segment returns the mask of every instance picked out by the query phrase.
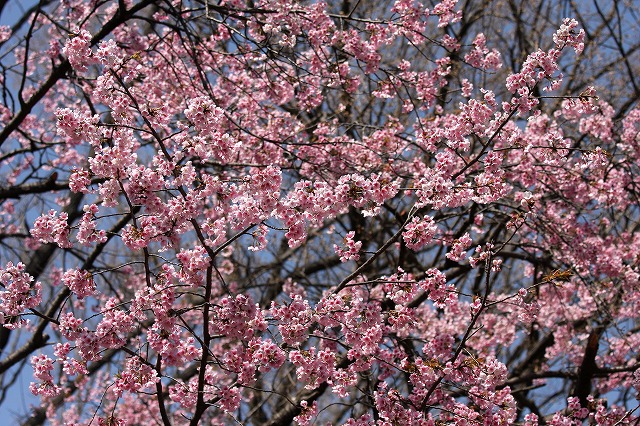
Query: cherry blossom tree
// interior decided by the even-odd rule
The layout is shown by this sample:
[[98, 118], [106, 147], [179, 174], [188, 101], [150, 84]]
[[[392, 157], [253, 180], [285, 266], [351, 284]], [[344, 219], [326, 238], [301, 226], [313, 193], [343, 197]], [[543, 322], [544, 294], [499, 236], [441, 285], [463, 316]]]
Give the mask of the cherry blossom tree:
[[640, 115], [638, 7], [631, 2], [541, 0], [445, 1], [141, 0], [39, 0], [11, 25], [0, 26], [1, 103], [0, 108], [0, 404], [25, 380], [40, 402], [15, 420], [24, 425], [197, 425], [201, 424], [488, 425], [617, 425], [638, 423], [640, 381]]

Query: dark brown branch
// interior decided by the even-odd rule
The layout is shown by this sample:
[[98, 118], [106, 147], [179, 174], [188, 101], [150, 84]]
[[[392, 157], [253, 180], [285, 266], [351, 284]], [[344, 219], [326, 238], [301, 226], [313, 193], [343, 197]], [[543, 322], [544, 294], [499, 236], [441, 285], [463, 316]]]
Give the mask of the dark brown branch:
[[604, 330], [604, 327], [600, 326], [593, 329], [589, 335], [582, 362], [579, 368], [577, 377], [574, 382], [574, 387], [571, 393], [572, 396], [579, 398], [581, 406], [586, 407], [588, 404], [587, 398], [591, 392], [592, 386], [592, 380], [597, 370], [596, 357], [598, 351], [600, 338]]
[[46, 192], [68, 189], [68, 182], [56, 182], [57, 173], [52, 173], [50, 177], [43, 181], [36, 182], [8, 187], [0, 187], [0, 200], [11, 198], [18, 198], [23, 195], [30, 194], [38, 194]]

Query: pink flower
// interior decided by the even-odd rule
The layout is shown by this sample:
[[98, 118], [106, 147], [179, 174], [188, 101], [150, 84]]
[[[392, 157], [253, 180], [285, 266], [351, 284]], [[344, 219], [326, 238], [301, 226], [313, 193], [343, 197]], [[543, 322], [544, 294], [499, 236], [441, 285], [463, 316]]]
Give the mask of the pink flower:
[[68, 248], [72, 247], [72, 243], [69, 240], [69, 228], [67, 223], [68, 217], [67, 212], [62, 212], [57, 218], [55, 210], [50, 210], [48, 215], [43, 215], [37, 218], [31, 231], [31, 235], [36, 239], [42, 243], [49, 243], [54, 242], [63, 248]]
[[29, 309], [39, 305], [41, 301], [41, 296], [42, 286], [40, 282], [33, 283], [34, 279], [32, 276], [25, 272], [25, 265], [21, 262], [15, 265], [11, 262], [7, 262], [4, 269], [0, 269], [0, 283], [4, 289], [0, 293], [0, 324], [7, 328], [18, 328], [26, 325], [26, 320], [15, 318]]
[[123, 392], [127, 391], [135, 393], [140, 392], [146, 389], [154, 389], [156, 384], [160, 379], [154, 369], [146, 363], [142, 363], [138, 357], [132, 357], [127, 362], [124, 370], [116, 375], [116, 379], [112, 390], [117, 396], [121, 396]]
[[286, 360], [286, 355], [282, 349], [272, 341], [266, 340], [262, 341], [256, 341], [249, 345], [253, 354], [252, 357], [252, 363], [257, 366], [259, 371], [264, 373], [276, 368], [279, 368]]
[[458, 22], [462, 17], [462, 11], [455, 12], [454, 9], [459, 0], [443, 0], [434, 7], [431, 14], [438, 16], [439, 20], [438, 27], [444, 27], [452, 23]]
[[63, 283], [74, 293], [81, 299], [94, 293], [96, 289], [96, 285], [91, 273], [83, 270], [72, 269], [65, 272], [62, 278]]
[[437, 227], [430, 216], [424, 216], [423, 218], [413, 217], [410, 223], [406, 225], [405, 230], [402, 235], [405, 243], [409, 249], [419, 250], [433, 240], [433, 238], [437, 231]]
[[98, 231], [96, 228], [95, 215], [98, 211], [97, 205], [94, 204], [90, 205], [86, 205], [82, 208], [85, 212], [78, 226], [78, 232], [76, 237], [79, 242], [84, 245], [87, 246], [94, 242], [101, 243], [107, 241], [106, 232], [102, 230]]
[[57, 108], [56, 113], [58, 134], [64, 137], [67, 142], [72, 145], [76, 145], [82, 142], [90, 142], [94, 144], [98, 142], [99, 138], [96, 125], [99, 121], [98, 118], [91, 115], [90, 111], [79, 111], [66, 108]]
[[340, 257], [341, 262], [346, 262], [350, 260], [358, 261], [360, 257], [359, 252], [362, 246], [362, 242], [353, 240], [355, 234], [354, 230], [347, 233], [344, 239], [344, 248], [334, 244], [334, 250]]
[[213, 101], [205, 97], [198, 97], [189, 101], [188, 108], [184, 110], [184, 114], [202, 135], [208, 135], [219, 130], [219, 127], [224, 117], [224, 111], [220, 108], [214, 105]]
[[472, 245], [472, 241], [468, 233], [466, 233], [458, 239], [454, 240], [450, 251], [446, 255], [446, 257], [454, 261], [460, 261], [466, 257], [466, 250]]
[[274, 302], [271, 305], [271, 313], [275, 319], [279, 321], [278, 327], [283, 340], [288, 344], [294, 346], [302, 342], [306, 337], [306, 333], [311, 326], [314, 318], [313, 312], [307, 300], [304, 300], [300, 294], [292, 295], [292, 301], [287, 305], [279, 305]]
[[474, 67], [489, 70], [497, 70], [502, 67], [502, 63], [500, 53], [494, 49], [490, 51], [486, 46], [486, 39], [483, 33], [479, 33], [473, 41], [474, 49], [465, 55], [465, 61]]
[[0, 27], [0, 43], [4, 43], [6, 41], [11, 37], [12, 33], [12, 32], [9, 26], [3, 25], [1, 26]]
[[91, 39], [91, 35], [87, 30], [82, 30], [77, 34], [73, 35], [70, 39], [67, 40], [63, 48], [63, 52], [67, 57], [73, 68], [78, 72], [83, 72], [87, 71], [87, 67], [95, 62], [95, 58], [93, 58], [90, 46]]
[[229, 297], [223, 298], [219, 307], [215, 307], [211, 322], [214, 332], [219, 333], [232, 338], [249, 339], [253, 337], [255, 333], [266, 330], [267, 324], [262, 315], [262, 310], [255, 304], [249, 296], [239, 294], [235, 298]]
[[237, 410], [240, 405], [241, 399], [241, 395], [239, 391], [236, 387], [223, 386], [221, 390], [217, 393], [220, 398], [219, 403], [223, 410], [230, 412]]
[[58, 395], [62, 389], [54, 383], [54, 380], [51, 372], [53, 368], [54, 361], [46, 355], [42, 354], [31, 358], [31, 362], [34, 372], [34, 378], [39, 380], [41, 383], [36, 383], [32, 382], [29, 387], [31, 392], [35, 395], [39, 395], [45, 398], [50, 398]]
[[312, 420], [317, 414], [317, 405], [318, 407], [317, 401], [314, 401], [310, 407], [307, 401], [301, 401], [300, 405], [301, 411], [298, 416], [294, 417], [294, 421], [300, 426], [308, 426], [312, 424]]
[[74, 169], [69, 178], [69, 187], [71, 191], [78, 193], [88, 193], [89, 191], [88, 187], [91, 183], [90, 174], [88, 170], [82, 169]]
[[564, 18], [563, 23], [553, 36], [553, 39], [558, 49], [562, 49], [566, 46], [570, 46], [574, 48], [576, 54], [580, 54], [584, 48], [584, 42], [585, 32], [583, 29], [577, 30], [578, 22], [574, 19]]

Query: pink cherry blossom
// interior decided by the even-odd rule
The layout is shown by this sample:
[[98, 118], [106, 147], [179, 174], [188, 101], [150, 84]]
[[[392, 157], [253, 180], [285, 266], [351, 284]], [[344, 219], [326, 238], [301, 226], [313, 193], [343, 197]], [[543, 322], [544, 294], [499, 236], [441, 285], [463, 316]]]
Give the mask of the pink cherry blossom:
[[[155, 1], [147, 0], [99, 1], [65, 0], [5, 10], [7, 25], [0, 26], [0, 177], [0, 387], [7, 407], [22, 386], [40, 400], [16, 406], [15, 423], [63, 425], [330, 424], [359, 425], [617, 425], [638, 423], [640, 320], [640, 226], [640, 118], [637, 81], [640, 46], [634, 37], [640, 9], [634, 2], [599, 2], [579, 10], [546, 0], [533, 5], [517, 0], [500, 9], [479, 0], [322, 2], [297, 0]], [[553, 16], [558, 9], [576, 18]]]

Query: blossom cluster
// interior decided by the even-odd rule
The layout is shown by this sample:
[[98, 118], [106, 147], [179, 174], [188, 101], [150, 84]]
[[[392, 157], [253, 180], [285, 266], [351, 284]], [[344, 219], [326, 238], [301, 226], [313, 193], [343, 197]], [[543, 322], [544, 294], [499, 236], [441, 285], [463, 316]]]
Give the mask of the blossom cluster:
[[[119, 21], [141, 3], [64, 1], [64, 15], [83, 26], [66, 35], [50, 25], [51, 45], [44, 59], [29, 59], [20, 100], [38, 97], [36, 72], [51, 71], [52, 94], [20, 123], [21, 114], [0, 105], [0, 120], [20, 124], [0, 162], [12, 172], [1, 192], [23, 192], [18, 201], [0, 203], [0, 237], [27, 243], [6, 247], [34, 263], [8, 262], [0, 272], [0, 324], [9, 329], [27, 327], [26, 315], [37, 317], [35, 347], [49, 326], [60, 340], [31, 357], [35, 380], [29, 388], [47, 404], [51, 424], [83, 424], [92, 421], [73, 405], [92, 402], [101, 424], [139, 424], [152, 418], [173, 424], [260, 422], [269, 416], [309, 426], [331, 416], [347, 425], [522, 424], [614, 424], [638, 420], [633, 413], [590, 397], [569, 396], [564, 407], [543, 419], [521, 407], [525, 389], [537, 402], [548, 377], [577, 382], [594, 346], [597, 377], [589, 377], [593, 395], [640, 387], [636, 358], [640, 338], [631, 326], [638, 321], [640, 238], [636, 232], [640, 115], [637, 108], [621, 120], [613, 105], [596, 98], [595, 87], [558, 102], [558, 111], [548, 112], [539, 92], [562, 89], [561, 56], [570, 46], [579, 54], [586, 39], [576, 20], [566, 19], [552, 38], [554, 48], [531, 51], [517, 73], [505, 71], [501, 55], [483, 33], [454, 36], [463, 17], [456, 0], [443, 0], [428, 7], [415, 0], [396, 0], [380, 20], [361, 18], [363, 5], [336, 14], [331, 3], [269, 0], [254, 3], [234, 0], [173, 14], [183, 3], [131, 12], [130, 21]], [[0, 46], [13, 35], [8, 27], [0, 27]], [[61, 209], [36, 212], [37, 206], [56, 203]], [[47, 28], [49, 17], [39, 17], [33, 27]], [[32, 150], [19, 165], [10, 158]], [[47, 170], [55, 170], [50, 179], [34, 182]], [[336, 398], [349, 408], [337, 416]], [[103, 29], [93, 37], [87, 30], [100, 23]], [[26, 198], [53, 190], [33, 203]], [[17, 221], [17, 205], [28, 213]], [[500, 78], [499, 87], [484, 87]]]
[[22, 262], [15, 265], [11, 262], [8, 262], [3, 269], [0, 269], [0, 283], [4, 289], [0, 293], [0, 324], [7, 328], [17, 328], [25, 325], [26, 321], [18, 316], [25, 313], [28, 309], [36, 307], [40, 304], [42, 297], [42, 284], [38, 282], [33, 283], [34, 279], [30, 274], [25, 271], [25, 266]]

